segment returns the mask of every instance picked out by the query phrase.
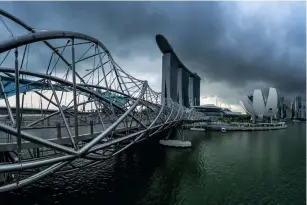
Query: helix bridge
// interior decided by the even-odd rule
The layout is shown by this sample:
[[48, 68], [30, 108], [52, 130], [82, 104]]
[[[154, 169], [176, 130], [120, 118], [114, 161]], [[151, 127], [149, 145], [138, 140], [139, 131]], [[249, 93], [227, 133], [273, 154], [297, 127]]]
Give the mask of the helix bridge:
[[201, 114], [182, 106], [168, 98], [163, 98], [160, 92], [156, 92], [150, 88], [147, 81], [136, 78], [130, 75], [114, 61], [110, 52], [100, 40], [86, 34], [69, 31], [45, 30], [34, 29], [21, 20], [3, 10], [0, 10], [1, 29], [0, 54], [0, 98], [1, 106], [5, 107], [5, 114], [0, 115], [0, 192], [13, 190], [36, 182], [51, 174], [63, 174], [87, 167], [93, 167], [102, 161], [115, 156], [137, 143], [156, 136], [163, 131], [201, 118]]

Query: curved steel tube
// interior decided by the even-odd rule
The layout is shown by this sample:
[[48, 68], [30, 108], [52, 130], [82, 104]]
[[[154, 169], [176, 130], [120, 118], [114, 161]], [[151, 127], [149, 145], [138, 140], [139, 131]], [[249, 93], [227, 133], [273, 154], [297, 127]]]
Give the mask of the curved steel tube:
[[[55, 82], [61, 83], [61, 84], [72, 87], [73, 85], [73, 83], [56, 77], [44, 74], [33, 72], [28, 71], [24, 70], [20, 70], [20, 74], [28, 75], [36, 77], [38, 77], [54, 81]], [[95, 92], [92, 90], [90, 90], [82, 86], [78, 86], [77, 84], [77, 89], [86, 93], [93, 95], [99, 99], [111, 104], [111, 103], [117, 108], [121, 110], [125, 111], [123, 108], [115, 103], [112, 102], [106, 98], [96, 92]], [[13, 69], [0, 67], [0, 72], [14, 73], [15, 72]], [[146, 127], [145, 125], [133, 116], [130, 116], [144, 127]]]
[[[71, 170], [76, 170], [84, 166], [78, 166], [71, 168], [65, 165], [76, 163], [74, 165], [78, 164], [78, 157], [88, 161], [87, 166], [92, 166], [100, 161], [116, 155], [127, 149], [134, 144], [146, 139], [151, 136], [161, 131], [177, 125], [183, 120], [188, 120], [201, 117], [193, 111], [186, 109], [170, 99], [166, 99], [162, 98], [161, 94], [152, 90], [148, 85], [147, 81], [139, 80], [128, 74], [114, 61], [109, 51], [98, 39], [82, 33], [67, 31], [36, 31], [28, 25], [16, 17], [0, 9], [0, 15], [4, 16], [21, 26], [32, 33], [19, 36], [17, 38], [8, 40], [0, 43], [0, 53], [6, 52], [16, 48], [38, 42], [42, 42], [56, 54], [68, 67], [68, 69], [73, 70], [73, 78], [78, 77], [81, 83], [77, 84], [51, 75], [35, 72], [20, 69], [19, 74], [39, 78], [57, 83], [69, 91], [73, 91], [76, 98], [76, 91], [89, 98], [87, 102], [77, 104], [74, 100], [74, 106], [68, 106], [40, 119], [30, 123], [27, 127], [33, 126], [40, 122], [60, 113], [64, 121], [66, 117], [63, 111], [74, 108], [75, 125], [78, 121], [76, 116], [78, 112], [77, 106], [84, 105], [89, 102], [95, 101], [96, 111], [100, 112], [96, 103], [100, 106], [105, 106], [105, 117], [112, 111], [112, 118], [110, 125], [100, 133], [95, 133], [95, 137], [80, 146], [78, 151], [70, 147], [55, 143], [47, 139], [43, 139], [21, 130], [21, 138], [52, 150], [62, 154], [57, 153], [51, 157], [43, 159], [39, 158], [35, 158], [18, 163], [7, 163], [5, 162], [0, 165], [0, 174], [3, 173], [36, 169], [38, 167], [50, 166], [27, 178], [21, 180], [16, 183], [10, 183], [0, 186], [0, 192], [7, 191], [22, 187], [35, 182], [50, 174], [57, 172], [65, 172]], [[86, 43], [93, 43], [98, 51], [101, 66], [96, 68], [101, 68], [104, 76], [105, 83], [105, 87], [99, 85], [89, 84], [73, 69], [76, 63], [73, 59], [72, 65], [48, 40], [54, 39], [75, 39], [87, 41]], [[100, 55], [103, 48], [103, 55], [109, 58], [107, 62], [111, 65], [116, 77], [112, 82], [117, 79], [116, 83], [119, 87], [112, 89], [106, 79], [104, 64]], [[126, 105], [122, 105], [118, 102], [106, 97], [93, 88], [107, 91], [128, 98]], [[130, 127], [125, 127], [126, 131], [125, 136], [120, 135], [112, 137], [117, 127], [122, 123], [126, 124], [126, 119], [131, 121]], [[16, 129], [0, 123], [0, 130], [10, 135], [14, 136], [18, 135]], [[0, 72], [14, 78], [15, 69], [0, 67]], [[129, 90], [127, 81], [123, 81], [123, 77], [127, 77], [136, 89]], [[105, 150], [113, 147], [117, 147], [111, 153], [104, 155]], [[57, 107], [61, 105], [60, 100], [56, 99], [56, 103], [48, 101]], [[65, 44], [71, 47], [74, 56], [74, 44], [71, 45]], [[102, 126], [103, 124], [103, 118], [99, 115]], [[69, 129], [67, 123], [65, 123], [68, 133]], [[172, 105], [168, 108], [168, 101]], [[72, 141], [72, 145], [74, 140], [70, 134]], [[134, 121], [134, 128], [131, 127]], [[92, 56], [84, 58], [88, 59]], [[53, 87], [53, 94], [55, 90]]]
[[0, 53], [2, 53], [12, 49], [18, 47], [28, 44], [34, 43], [36, 42], [49, 40], [54, 39], [63, 39], [72, 38], [89, 41], [99, 45], [100, 47], [104, 47], [104, 46], [101, 42], [94, 38], [85, 34], [80, 33], [76, 32], [66, 31], [42, 31], [31, 34], [26, 34], [18, 37], [18, 39], [11, 39], [0, 43]]

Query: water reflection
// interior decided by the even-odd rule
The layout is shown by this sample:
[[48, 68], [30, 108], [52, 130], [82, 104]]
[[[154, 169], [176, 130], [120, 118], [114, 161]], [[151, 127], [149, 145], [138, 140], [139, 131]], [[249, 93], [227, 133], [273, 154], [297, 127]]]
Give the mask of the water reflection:
[[121, 154], [92, 168], [85, 169], [78, 172], [55, 177], [50, 177], [35, 185], [13, 192], [0, 195], [1, 204], [110, 204], [198, 204], [300, 204], [305, 204], [306, 154], [306, 126], [302, 124], [290, 125], [287, 130], [260, 132], [228, 132], [224, 133], [216, 132], [207, 133], [185, 132], [186, 139], [192, 141], [193, 148], [183, 149], [166, 148], [159, 145], [156, 137], [132, 148]]

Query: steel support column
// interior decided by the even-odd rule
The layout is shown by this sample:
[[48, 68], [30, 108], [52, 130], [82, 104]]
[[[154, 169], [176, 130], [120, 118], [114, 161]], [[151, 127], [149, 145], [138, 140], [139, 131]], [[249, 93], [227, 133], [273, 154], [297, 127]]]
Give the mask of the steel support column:
[[18, 50], [16, 47], [15, 52], [15, 77], [16, 95], [16, 122], [17, 134], [17, 138], [18, 154], [22, 153], [21, 152], [21, 128], [20, 111], [20, 95], [19, 74], [18, 57]]
[[75, 139], [77, 143], [78, 141], [78, 110], [77, 101], [76, 84], [76, 78], [75, 61], [75, 55], [74, 42], [74, 38], [72, 38], [72, 65], [73, 77], [73, 93], [74, 109], [74, 121], [75, 135]]

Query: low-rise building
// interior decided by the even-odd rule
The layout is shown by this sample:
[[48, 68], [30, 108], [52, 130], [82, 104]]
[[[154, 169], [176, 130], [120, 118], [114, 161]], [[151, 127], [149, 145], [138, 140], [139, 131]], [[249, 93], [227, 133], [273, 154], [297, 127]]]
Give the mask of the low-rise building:
[[206, 105], [196, 106], [191, 107], [197, 111], [202, 113], [206, 116], [210, 117], [210, 120], [213, 121], [214, 121], [221, 117], [238, 117], [243, 116], [242, 113], [238, 112], [234, 112], [227, 108], [225, 108], [219, 107], [213, 104], [204, 104]]

